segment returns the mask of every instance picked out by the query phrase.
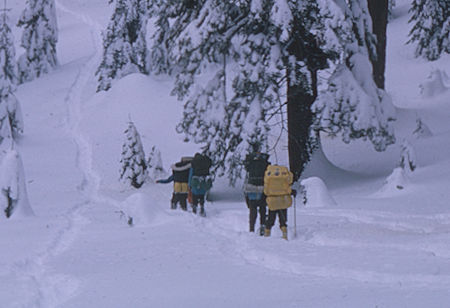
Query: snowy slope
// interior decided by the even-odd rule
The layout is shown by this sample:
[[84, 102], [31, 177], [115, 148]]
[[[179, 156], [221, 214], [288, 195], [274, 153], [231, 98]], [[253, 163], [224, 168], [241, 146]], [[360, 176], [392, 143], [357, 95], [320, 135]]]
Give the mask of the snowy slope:
[[[174, 126], [182, 114], [182, 103], [170, 96], [171, 80], [158, 76], [130, 75], [117, 82], [109, 92], [96, 94], [94, 73], [102, 53], [100, 32], [107, 24], [111, 9], [104, 0], [56, 0], [61, 39], [58, 45], [59, 67], [53, 73], [20, 87], [16, 95], [22, 104], [26, 128], [18, 146], [24, 163], [30, 202], [36, 216], [29, 218], [14, 217], [0, 222], [0, 299], [0, 307], [444, 307], [450, 305], [450, 190], [450, 90], [434, 97], [422, 97], [419, 88], [433, 68], [449, 69], [449, 55], [432, 64], [413, 57], [413, 47], [404, 45], [408, 31], [407, 1], [398, 1], [394, 19], [389, 26], [387, 85], [397, 107], [396, 129], [398, 142], [385, 153], [377, 153], [365, 142], [344, 145], [338, 140], [324, 138], [324, 154], [339, 168], [324, 168], [327, 164], [310, 166], [305, 177], [319, 175], [327, 187], [318, 187], [316, 179], [308, 182], [311, 189], [323, 195], [328, 193], [333, 202], [302, 205], [301, 198], [296, 201], [296, 230], [294, 230], [294, 208], [289, 209], [289, 241], [283, 241], [276, 226], [270, 239], [248, 234], [248, 212], [239, 187], [233, 188], [220, 179], [215, 183], [205, 218], [169, 208], [172, 185], [146, 184], [141, 190], [129, 189], [118, 181], [120, 154], [127, 122], [131, 117], [139, 131], [147, 154], [153, 145], [161, 150], [166, 169], [181, 156], [191, 155], [199, 149], [197, 145], [183, 143]], [[402, 190], [396, 189], [392, 182], [384, 183], [400, 160], [400, 145], [406, 137], [416, 152], [418, 169], [407, 176]], [[431, 128], [432, 137], [416, 138], [412, 133], [416, 127], [416, 113]], [[18, 15], [23, 1], [12, 1], [12, 22]], [[128, 225], [129, 217], [133, 218], [134, 227]], [[16, 41], [21, 36], [16, 28]]]

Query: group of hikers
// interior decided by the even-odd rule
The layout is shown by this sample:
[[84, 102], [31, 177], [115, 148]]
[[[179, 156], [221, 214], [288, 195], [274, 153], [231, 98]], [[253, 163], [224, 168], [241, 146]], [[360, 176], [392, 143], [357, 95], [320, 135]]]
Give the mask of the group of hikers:
[[207, 156], [199, 153], [195, 153], [194, 157], [184, 157], [178, 162], [171, 166], [172, 174], [169, 178], [161, 180], [157, 180], [156, 183], [167, 183], [174, 182], [173, 191], [171, 202], [171, 209], [176, 209], [178, 202], [182, 210], [187, 211], [187, 204], [188, 198], [192, 207], [193, 213], [197, 213], [197, 207], [200, 206], [199, 214], [202, 216], [206, 216], [205, 209], [205, 196], [212, 186], [212, 179], [210, 176], [211, 159]]
[[[296, 197], [296, 190], [291, 188], [293, 181], [293, 175], [286, 166], [272, 165], [269, 161], [269, 155], [256, 150], [247, 155], [243, 163], [246, 171], [246, 178], [244, 186], [244, 194], [246, 203], [249, 210], [249, 232], [255, 232], [255, 226], [259, 211], [260, 221], [259, 235], [269, 237], [277, 216], [279, 221], [282, 237], [287, 240], [287, 210], [292, 204], [292, 196]], [[176, 209], [179, 202], [182, 210], [187, 211], [187, 203], [192, 204], [192, 212], [197, 214], [197, 207], [200, 206], [200, 215], [205, 217], [205, 196], [212, 186], [212, 179], [208, 173], [212, 163], [210, 158], [197, 152], [194, 157], [184, 157], [178, 162], [172, 165], [172, 174], [169, 178], [155, 181], [158, 183], [167, 183], [174, 182], [172, 199], [171, 200], [171, 209]]]

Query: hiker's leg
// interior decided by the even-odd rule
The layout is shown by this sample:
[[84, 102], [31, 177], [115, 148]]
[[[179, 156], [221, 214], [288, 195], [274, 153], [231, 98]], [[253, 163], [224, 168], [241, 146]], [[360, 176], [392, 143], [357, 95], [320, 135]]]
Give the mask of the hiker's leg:
[[192, 207], [193, 213], [196, 213], [197, 211], [197, 207], [199, 203], [199, 195], [193, 194], [192, 196], [192, 200], [193, 202]]
[[181, 193], [179, 197], [180, 205], [181, 209], [185, 211], [187, 210], [187, 198], [188, 194], [186, 193]]
[[205, 194], [201, 195], [199, 200], [200, 206], [200, 215], [204, 216], [205, 214], [205, 195], [203, 195]]
[[253, 200], [248, 200], [249, 216], [249, 230], [250, 232], [254, 232], [254, 229], [257, 217], [257, 207]]
[[279, 213], [279, 218], [280, 228], [283, 227], [287, 227], [287, 209], [283, 209], [278, 211]]
[[177, 195], [175, 192], [172, 194], [171, 203], [171, 209], [176, 209], [177, 199]]

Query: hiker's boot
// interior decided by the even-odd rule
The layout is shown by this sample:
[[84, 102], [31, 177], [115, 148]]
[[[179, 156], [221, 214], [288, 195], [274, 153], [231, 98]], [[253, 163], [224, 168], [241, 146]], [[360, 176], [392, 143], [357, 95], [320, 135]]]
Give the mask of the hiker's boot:
[[286, 240], [288, 239], [287, 232], [287, 228], [288, 227], [284, 226], [282, 227], [281, 228], [282, 234], [282, 238]]
[[204, 206], [201, 205], [200, 208], [200, 216], [205, 217], [206, 215], [205, 211]]
[[271, 229], [265, 228], [264, 232], [264, 236], [266, 237], [270, 237], [271, 233]]
[[197, 212], [197, 206], [196, 205], [192, 205], [192, 211], [195, 215]]
[[183, 211], [187, 211], [187, 206], [185, 205], [180, 205], [180, 206]]
[[263, 225], [261, 225], [259, 229], [259, 234], [260, 236], [264, 236], [265, 234], [265, 226]]
[[174, 210], [178, 207], [177, 206], [175, 202], [171, 202], [171, 209]]
[[251, 224], [249, 227], [249, 232], [254, 232], [255, 230], [254, 225], [252, 226]]

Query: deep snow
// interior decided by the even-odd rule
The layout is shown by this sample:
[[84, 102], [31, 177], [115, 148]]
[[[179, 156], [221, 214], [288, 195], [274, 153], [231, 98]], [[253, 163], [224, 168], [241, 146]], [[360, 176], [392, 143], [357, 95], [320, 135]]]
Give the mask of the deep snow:
[[[139, 131], [147, 154], [154, 145], [160, 150], [165, 168], [182, 156], [191, 155], [198, 150], [198, 145], [182, 143], [182, 136], [175, 133], [175, 124], [181, 116], [182, 104], [169, 95], [172, 83], [168, 77], [131, 75], [117, 82], [109, 92], [95, 94], [96, 82], [94, 74], [101, 57], [101, 31], [108, 22], [111, 9], [104, 0], [56, 0], [60, 37], [58, 45], [59, 67], [49, 75], [19, 87], [17, 94], [24, 113], [25, 133], [18, 145], [25, 169], [29, 199], [35, 216], [0, 220], [0, 307], [445, 307], [450, 305], [450, 142], [450, 89], [433, 96], [421, 94], [420, 87], [435, 68], [449, 72], [450, 56], [432, 63], [413, 57], [413, 46], [406, 45], [408, 0], [398, 1], [388, 32], [387, 88], [397, 108], [396, 134], [398, 143], [382, 153], [376, 153], [368, 143], [358, 142], [346, 145], [336, 139], [323, 137], [324, 152], [335, 168], [319, 159], [307, 169], [304, 177], [321, 177], [306, 180], [316, 203], [303, 206], [300, 196], [296, 202], [297, 238], [293, 238], [294, 230], [293, 207], [289, 211], [289, 241], [282, 240], [280, 231], [275, 227], [271, 238], [263, 238], [247, 232], [248, 213], [239, 185], [234, 189], [221, 179], [216, 180], [206, 207], [207, 217], [203, 218], [177, 210], [168, 210], [172, 186], [149, 183], [139, 190], [128, 188], [118, 181], [120, 153], [127, 121], [131, 118]], [[400, 146], [406, 138], [415, 150], [418, 168], [403, 181], [404, 189], [395, 188], [400, 177], [388, 178], [400, 162]], [[418, 115], [430, 129], [432, 136], [418, 138], [413, 135]], [[8, 2], [12, 7], [11, 20], [16, 21], [23, 4], [19, 0]], [[15, 28], [17, 45], [21, 32]], [[129, 217], [133, 218], [134, 227], [128, 225]]]

